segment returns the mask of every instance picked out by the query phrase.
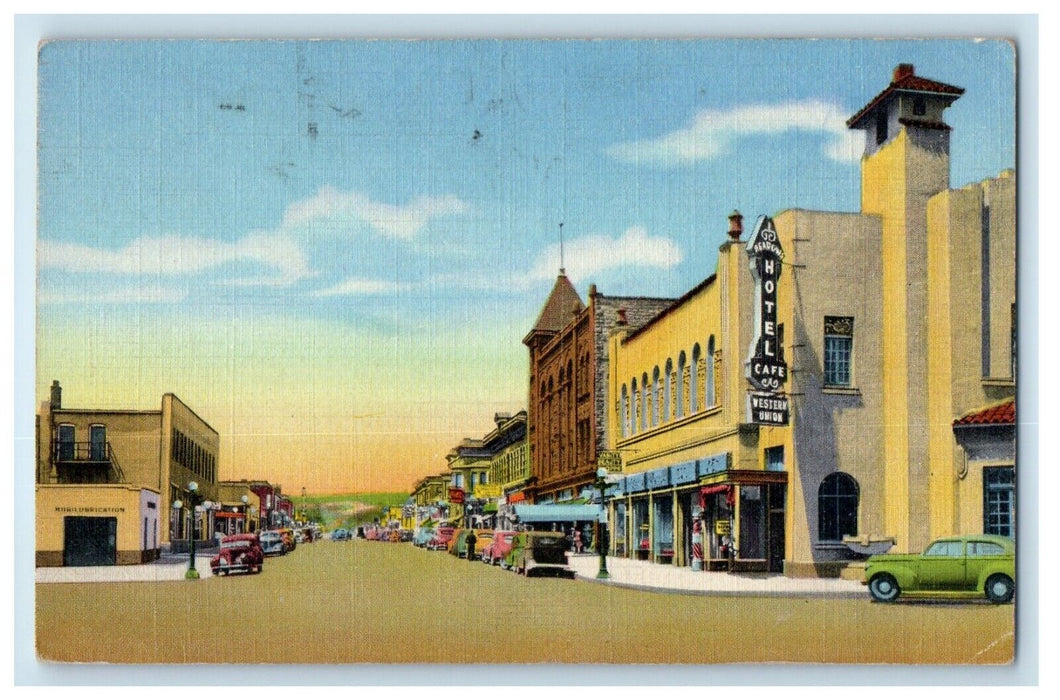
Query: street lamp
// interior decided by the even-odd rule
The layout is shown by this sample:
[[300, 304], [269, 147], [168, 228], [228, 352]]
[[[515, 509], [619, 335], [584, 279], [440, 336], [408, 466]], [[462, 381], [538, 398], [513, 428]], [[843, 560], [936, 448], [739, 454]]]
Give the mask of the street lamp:
[[244, 494], [240, 498], [243, 505], [243, 513], [244, 517], [243, 532], [250, 532], [249, 521], [248, 503], [249, 501], [248, 496]]
[[[610, 577], [606, 563], [606, 546], [604, 542], [604, 534], [606, 525], [597, 518], [597, 529], [595, 538], [600, 559], [599, 570], [596, 577], [598, 579], [609, 579]], [[605, 496], [606, 480], [609, 472], [603, 467], [599, 467], [596, 473], [596, 485], [599, 491], [600, 497], [600, 506], [606, 517], [606, 505]]]
[[189, 532], [189, 566], [184, 578], [188, 580], [195, 579], [199, 579], [199, 575], [195, 567], [195, 534], [196, 502], [198, 498], [198, 484], [194, 481], [190, 481], [187, 486], [189, 510], [191, 514]]

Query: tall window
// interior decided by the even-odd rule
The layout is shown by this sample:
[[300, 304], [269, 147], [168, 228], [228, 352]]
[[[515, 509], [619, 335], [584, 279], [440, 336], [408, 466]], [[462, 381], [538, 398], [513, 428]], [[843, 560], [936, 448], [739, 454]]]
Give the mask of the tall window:
[[640, 415], [640, 393], [638, 387], [638, 382], [636, 378], [632, 379], [632, 393], [631, 416], [631, 434], [637, 433], [639, 429], [639, 424], [638, 420]]
[[984, 514], [984, 533], [1012, 537], [1014, 532], [1014, 467], [989, 467], [983, 470]]
[[652, 380], [652, 384], [651, 399], [652, 403], [651, 426], [654, 427], [658, 425], [660, 421], [660, 369], [656, 366], [653, 371]]
[[826, 386], [851, 386], [851, 367], [853, 339], [853, 325], [854, 319], [850, 317], [842, 317], [826, 316], [824, 320], [824, 382]]
[[90, 426], [89, 430], [90, 440], [90, 460], [97, 461], [104, 461], [106, 458], [106, 428], [102, 425], [97, 424]]
[[619, 410], [620, 436], [624, 438], [628, 436], [629, 432], [629, 398], [627, 385], [623, 384], [621, 391], [621, 398]]
[[701, 357], [701, 349], [698, 343], [693, 346], [692, 358], [689, 396], [690, 404], [690, 413], [696, 413], [699, 409], [699, 405], [698, 401], [699, 395], [699, 387], [698, 376]]
[[686, 387], [686, 356], [683, 350], [679, 356], [678, 363], [676, 397], [677, 410], [676, 415], [679, 419], [685, 415], [685, 399], [687, 394]]
[[841, 472], [834, 472], [826, 477], [822, 482], [818, 492], [818, 509], [819, 525], [818, 536], [820, 541], [841, 541], [844, 536], [857, 534], [857, 527], [859, 496], [859, 489], [856, 480], [848, 474]]
[[641, 415], [640, 430], [644, 431], [648, 429], [648, 419], [651, 409], [651, 390], [647, 373], [643, 373], [641, 378], [642, 386], [642, 398]]
[[673, 418], [673, 386], [674, 382], [673, 371], [673, 360], [668, 358], [665, 365], [664, 386], [663, 412], [662, 419], [665, 423]]
[[715, 339], [712, 334], [708, 339], [706, 362], [706, 378], [705, 405], [709, 407], [717, 404], [715, 390], [714, 362], [715, 346]]
[[73, 425], [67, 424], [58, 425], [58, 433], [57, 458], [61, 461], [71, 460], [74, 458], [75, 442], [75, 429]]

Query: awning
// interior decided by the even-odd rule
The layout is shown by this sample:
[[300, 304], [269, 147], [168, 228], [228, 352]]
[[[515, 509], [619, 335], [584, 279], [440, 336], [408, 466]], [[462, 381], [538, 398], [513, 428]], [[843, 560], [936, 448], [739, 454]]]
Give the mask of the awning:
[[727, 492], [731, 487], [728, 485], [715, 485], [711, 486], [708, 486], [701, 489], [701, 493], [705, 496], [714, 494], [719, 493]]
[[215, 518], [234, 518], [243, 519], [245, 514], [239, 513], [221, 511], [217, 511], [213, 514]]
[[513, 509], [518, 520], [523, 523], [542, 522], [560, 522], [595, 521], [604, 519], [603, 510], [597, 505], [589, 505], [553, 504], [539, 505], [514, 505]]

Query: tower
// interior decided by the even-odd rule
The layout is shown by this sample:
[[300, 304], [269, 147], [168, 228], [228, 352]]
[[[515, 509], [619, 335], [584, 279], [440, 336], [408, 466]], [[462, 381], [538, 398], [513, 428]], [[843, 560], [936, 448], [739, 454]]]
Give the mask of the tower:
[[919, 548], [929, 537], [927, 518], [910, 515], [928, 513], [927, 357], [928, 353], [927, 234], [927, 207], [929, 198], [949, 188], [949, 133], [951, 129], [943, 120], [943, 111], [962, 95], [965, 89], [917, 76], [911, 63], [896, 66], [891, 83], [847, 122], [848, 127], [865, 131], [866, 143], [861, 163], [861, 213], [880, 216], [882, 231], [882, 287], [885, 303], [879, 324], [884, 340], [883, 372], [884, 442], [884, 524], [888, 532], [896, 535], [898, 551]]

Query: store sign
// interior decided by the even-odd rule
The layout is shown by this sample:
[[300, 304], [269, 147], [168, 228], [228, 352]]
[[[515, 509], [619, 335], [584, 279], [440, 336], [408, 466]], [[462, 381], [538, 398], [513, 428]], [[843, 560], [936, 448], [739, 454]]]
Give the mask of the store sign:
[[789, 408], [788, 397], [782, 394], [748, 392], [748, 413], [750, 422], [761, 425], [786, 426], [789, 422]]
[[715, 523], [715, 535], [731, 535], [731, 522], [728, 520], [716, 520]]
[[605, 468], [608, 473], [622, 473], [622, 463], [621, 452], [614, 450], [599, 452], [597, 456], [597, 466]]
[[479, 484], [474, 487], [473, 493], [475, 498], [484, 499], [499, 498], [501, 495], [501, 488], [500, 484]]
[[465, 497], [465, 493], [463, 489], [457, 488], [449, 488], [449, 501], [454, 504], [460, 504], [464, 503]]
[[777, 321], [777, 290], [784, 254], [771, 218], [762, 216], [757, 223], [755, 231], [747, 245], [750, 261], [750, 268], [756, 284], [756, 335], [751, 345], [749, 358], [747, 362], [747, 377], [756, 390], [778, 392], [787, 380], [787, 366], [784, 359]]

